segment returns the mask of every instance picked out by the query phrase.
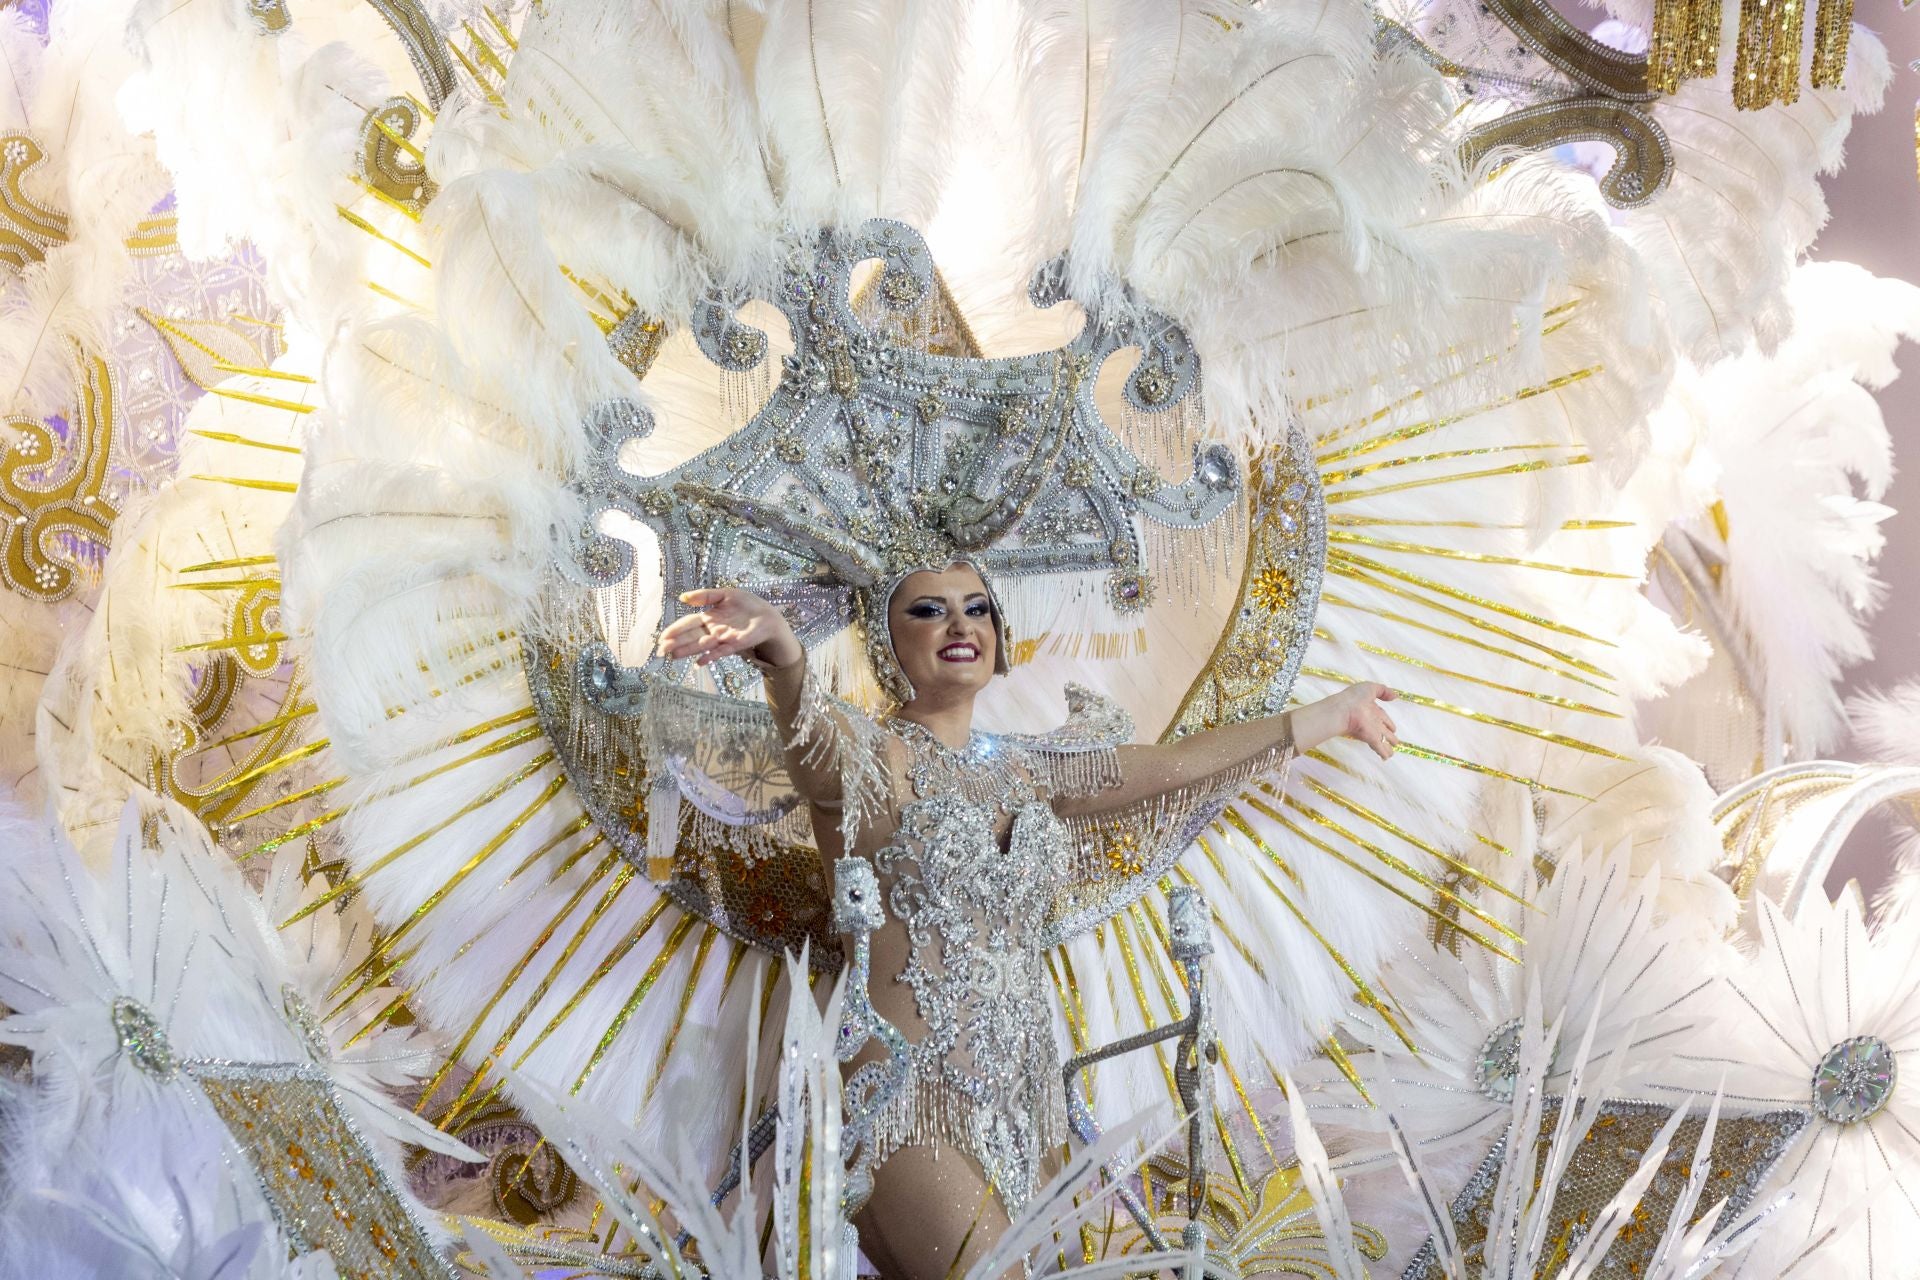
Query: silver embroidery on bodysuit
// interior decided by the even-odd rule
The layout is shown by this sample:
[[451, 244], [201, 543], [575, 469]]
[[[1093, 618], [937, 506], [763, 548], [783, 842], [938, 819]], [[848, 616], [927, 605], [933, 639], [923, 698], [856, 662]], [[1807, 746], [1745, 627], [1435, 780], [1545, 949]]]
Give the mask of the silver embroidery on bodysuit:
[[918, 725], [896, 721], [889, 726], [909, 748], [908, 778], [915, 798], [903, 807], [899, 831], [873, 858], [886, 887], [889, 909], [904, 925], [911, 953], [897, 980], [911, 986], [926, 1032], [912, 1048], [914, 1086], [878, 1125], [882, 1152], [906, 1143], [946, 1142], [977, 1160], [1011, 1212], [1035, 1194], [1042, 1154], [1064, 1140], [1064, 1124], [1057, 1086], [1060, 1059], [1049, 1016], [1041, 943], [1053, 899], [1069, 873], [1066, 828], [1033, 786], [1034, 764], [1025, 749], [978, 733], [962, 752], [947, 748]]

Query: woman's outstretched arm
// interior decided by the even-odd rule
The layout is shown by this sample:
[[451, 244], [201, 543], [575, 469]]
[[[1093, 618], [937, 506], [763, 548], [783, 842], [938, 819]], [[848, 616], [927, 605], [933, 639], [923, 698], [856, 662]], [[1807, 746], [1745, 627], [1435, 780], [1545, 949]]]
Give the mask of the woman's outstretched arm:
[[820, 742], [817, 735], [836, 726], [808, 723], [805, 652], [784, 615], [755, 593], [734, 588], [692, 590], [680, 596], [681, 602], [697, 609], [663, 629], [658, 644], [658, 655], [671, 659], [692, 658], [698, 667], [738, 653], [762, 668], [768, 703], [783, 743], [788, 771], [796, 792], [811, 803], [826, 809], [838, 809], [844, 801], [841, 765], [835, 745]]
[[1095, 793], [1062, 797], [1055, 806], [1063, 817], [1091, 817], [1150, 801], [1159, 796], [1279, 765], [1287, 756], [1305, 753], [1336, 737], [1350, 737], [1368, 744], [1383, 760], [1392, 757], [1398, 745], [1395, 724], [1380, 704], [1398, 697], [1394, 690], [1378, 683], [1359, 683], [1289, 712], [1192, 734], [1171, 744], [1122, 746], [1117, 750], [1121, 784]]

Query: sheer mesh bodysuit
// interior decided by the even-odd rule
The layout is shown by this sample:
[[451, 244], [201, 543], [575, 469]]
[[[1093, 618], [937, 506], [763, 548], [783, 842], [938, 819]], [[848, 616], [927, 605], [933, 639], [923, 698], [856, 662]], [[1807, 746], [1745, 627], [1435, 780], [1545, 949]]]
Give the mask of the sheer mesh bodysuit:
[[860, 851], [875, 864], [889, 923], [874, 937], [873, 1005], [912, 1043], [909, 1087], [875, 1118], [876, 1164], [902, 1145], [951, 1144], [973, 1157], [1009, 1208], [1016, 1208], [1034, 1193], [1042, 1160], [1067, 1136], [1059, 1085], [1060, 1053], [1055, 1039], [1043, 957], [1056, 900], [1071, 878], [1072, 839], [1041, 786], [1030, 753], [1006, 741], [975, 733], [966, 750], [950, 750], [911, 722], [890, 721], [888, 755], [895, 769], [897, 809], [864, 832]]
[[[1037, 1191], [1043, 1165], [1068, 1137], [1045, 952], [1156, 882], [1230, 794], [1256, 773], [1282, 768], [1292, 755], [1291, 727], [1282, 715], [1159, 746], [1121, 746], [1132, 724], [1117, 707], [1085, 690], [1069, 687], [1069, 722], [1048, 735], [972, 735], [966, 748], [948, 748], [918, 724], [898, 718], [875, 720], [810, 688], [795, 698], [797, 753], [832, 762], [844, 796], [858, 797], [858, 815], [844, 810], [833, 841], [835, 807], [815, 806], [816, 835], [874, 863], [888, 919], [872, 937], [871, 1003], [912, 1045], [909, 1086], [874, 1117], [875, 1168], [901, 1146], [955, 1147], [975, 1161], [1011, 1214]], [[1127, 838], [1131, 866], [1108, 856], [1115, 835]]]

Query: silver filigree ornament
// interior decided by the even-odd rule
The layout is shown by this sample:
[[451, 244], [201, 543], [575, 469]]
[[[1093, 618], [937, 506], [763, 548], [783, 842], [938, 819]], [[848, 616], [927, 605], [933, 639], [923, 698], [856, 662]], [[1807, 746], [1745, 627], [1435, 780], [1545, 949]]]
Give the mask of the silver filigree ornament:
[[[898, 222], [873, 218], [854, 231], [829, 229], [795, 238], [769, 301], [785, 313], [795, 344], [770, 399], [746, 426], [695, 457], [658, 475], [640, 476], [620, 465], [621, 447], [654, 428], [649, 411], [633, 401], [612, 400], [588, 413], [586, 460], [572, 480], [587, 517], [577, 537], [562, 538], [561, 570], [578, 586], [597, 591], [627, 579], [633, 546], [601, 530], [602, 520], [616, 510], [651, 528], [659, 540], [668, 613], [682, 593], [717, 583], [747, 586], [787, 614], [801, 643], [811, 651], [849, 627], [859, 628], [871, 661], [891, 695], [905, 702], [913, 692], [890, 668], [885, 597], [906, 573], [965, 561], [989, 579], [1080, 576], [1121, 616], [1147, 606], [1146, 528], [1199, 530], [1225, 517], [1245, 500], [1247, 488], [1238, 454], [1218, 442], [1196, 446], [1192, 473], [1170, 482], [1142, 462], [1104, 419], [1094, 400], [1099, 371], [1110, 356], [1138, 350], [1121, 394], [1137, 414], [1165, 415], [1201, 394], [1201, 361], [1182, 328], [1119, 285], [1105, 292], [1071, 342], [1055, 350], [997, 359], [946, 356], [904, 345], [857, 315], [850, 292], [856, 266], [877, 259], [883, 270], [873, 303], [895, 313], [918, 307], [936, 291], [932, 259], [919, 233]], [[544, 725], [601, 830], [631, 857], [646, 857], [646, 838], [592, 780], [599, 763], [576, 747], [611, 735], [643, 679], [686, 680], [687, 660], [652, 659], [642, 668], [623, 667], [587, 637], [570, 652], [536, 655], [528, 666]], [[768, 358], [766, 335], [739, 320], [746, 295], [716, 295], [695, 309], [691, 335], [706, 358], [724, 371], [745, 372]], [[1042, 309], [1069, 301], [1065, 262], [1055, 259], [1033, 274], [1028, 297]], [[752, 698], [759, 675], [740, 658], [726, 658], [710, 669], [723, 693]], [[554, 719], [544, 687], [566, 681], [587, 703], [567, 725]]]
[[1832, 1046], [1816, 1066], [1811, 1081], [1812, 1107], [1819, 1116], [1837, 1125], [1852, 1125], [1869, 1119], [1886, 1107], [1898, 1083], [1898, 1066], [1894, 1051], [1885, 1041], [1873, 1035], [1857, 1035]]
[[111, 1014], [117, 1037], [122, 1048], [140, 1070], [160, 1080], [170, 1080], [179, 1073], [181, 1062], [157, 1017], [139, 1002], [124, 997], [113, 1001]]
[[1522, 1019], [1516, 1018], [1503, 1023], [1488, 1035], [1475, 1058], [1474, 1075], [1475, 1086], [1482, 1095], [1496, 1102], [1508, 1102], [1512, 1100], [1518, 1075]]

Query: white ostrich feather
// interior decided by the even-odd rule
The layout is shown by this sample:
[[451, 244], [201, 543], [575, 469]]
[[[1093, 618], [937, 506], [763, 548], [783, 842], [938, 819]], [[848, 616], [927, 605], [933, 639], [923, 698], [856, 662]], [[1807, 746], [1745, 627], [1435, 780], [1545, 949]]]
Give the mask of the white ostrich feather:
[[144, 1100], [125, 1095], [77, 1123], [49, 1085], [0, 1084], [0, 1128], [6, 1154], [0, 1204], [0, 1276], [10, 1280], [92, 1280], [106, 1276], [135, 1280], [280, 1280], [328, 1274], [286, 1262], [288, 1248], [252, 1181], [230, 1176], [224, 1129], [202, 1109], [181, 1106], [162, 1094]]
[[1667, 562], [1697, 561], [1720, 572], [1716, 583], [1699, 573], [1662, 573], [1658, 588], [1670, 612], [1695, 619], [1720, 651], [1711, 669], [1648, 708], [1648, 729], [1702, 761], [1722, 786], [1783, 760], [1816, 758], [1835, 744], [1844, 724], [1838, 684], [1842, 671], [1870, 654], [1867, 623], [1886, 592], [1872, 568], [1884, 540], [1878, 525], [1891, 512], [1880, 501], [1891, 478], [1892, 440], [1871, 393], [1897, 374], [1892, 358], [1903, 338], [1920, 333], [1920, 289], [1901, 281], [1880, 279], [1846, 263], [1809, 263], [1797, 269], [1785, 294], [1794, 318], [1793, 334], [1770, 355], [1752, 352], [1688, 376], [1674, 407], [1692, 416], [1697, 439], [1686, 465], [1715, 511], [1689, 511], [1669, 533]]
[[[1660, 198], [1623, 216], [1623, 233], [1647, 265], [1677, 348], [1702, 366], [1754, 346], [1767, 352], [1789, 333], [1793, 322], [1786, 293], [1795, 265], [1827, 219], [1827, 206], [1817, 179], [1839, 166], [1842, 145], [1855, 114], [1876, 110], [1891, 78], [1886, 52], [1873, 33], [1856, 24], [1850, 37], [1843, 89], [1804, 89], [1797, 103], [1750, 112], [1736, 109], [1731, 94], [1733, 27], [1729, 25], [1719, 77], [1688, 81], [1654, 113], [1671, 141], [1676, 160], [1670, 185]], [[1735, 22], [1737, 9], [1723, 10], [1728, 24]]]
[[10, 14], [0, 42], [7, 80], [0, 97], [0, 128], [26, 133], [45, 154], [45, 159], [23, 177], [22, 190], [32, 201], [66, 219], [66, 238], [5, 282], [0, 305], [0, 411], [43, 415], [68, 412], [73, 399], [74, 346], [98, 350], [102, 343], [101, 320], [117, 302], [134, 265], [123, 241], [166, 190], [166, 175], [154, 159], [151, 143], [121, 122], [113, 95], [135, 64], [116, 34], [124, 26], [127, 6], [116, 0], [49, 10], [46, 44]]
[[[1909, 681], [1886, 691], [1863, 693], [1847, 700], [1853, 739], [1866, 759], [1894, 764], [1920, 765], [1920, 681]], [[1920, 906], [1920, 830], [1891, 816], [1888, 821], [1895, 824], [1896, 849], [1893, 872], [1872, 903], [1876, 931], [1913, 927], [1919, 918], [1914, 913]]]

